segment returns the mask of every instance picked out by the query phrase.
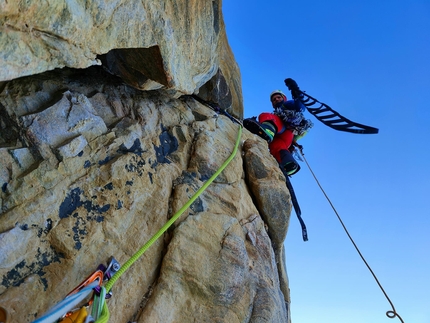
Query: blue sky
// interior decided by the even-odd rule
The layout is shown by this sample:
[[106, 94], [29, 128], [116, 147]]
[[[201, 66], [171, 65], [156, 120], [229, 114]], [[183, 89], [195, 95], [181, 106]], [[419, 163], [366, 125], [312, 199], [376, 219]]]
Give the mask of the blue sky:
[[[430, 323], [430, 169], [430, 103], [430, 2], [413, 0], [311, 1], [252, 0], [248, 1], [223, 1], [223, 11], [229, 42], [241, 70], [245, 118], [271, 110], [269, 95], [274, 89], [286, 89], [283, 80], [288, 77], [294, 78], [302, 89], [353, 121], [380, 128], [378, 135], [358, 135], [332, 130], [307, 113], [316, 126], [301, 141], [307, 159], [361, 251], [375, 273], [405, 323]], [[306, 166], [302, 163], [302, 170], [291, 179], [297, 194], [309, 235], [309, 242], [302, 242], [299, 224], [293, 213], [285, 245], [292, 301], [291, 306], [293, 323], [331, 323], [335, 322], [358, 323], [401, 322], [384, 315], [391, 307], [351, 244], [332, 210]]]

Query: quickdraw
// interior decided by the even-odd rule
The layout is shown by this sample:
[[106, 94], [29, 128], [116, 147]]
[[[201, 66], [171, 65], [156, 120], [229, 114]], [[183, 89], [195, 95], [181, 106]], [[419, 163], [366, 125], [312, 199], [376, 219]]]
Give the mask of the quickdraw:
[[[102, 283], [108, 281], [121, 267], [117, 260], [113, 257], [110, 257], [107, 266], [100, 264], [95, 271], [69, 292], [64, 299], [49, 310], [41, 317], [32, 323], [46, 323], [51, 322], [72, 323], [90, 323], [95, 321], [94, 313], [98, 313], [93, 308], [98, 306], [98, 303], [94, 301], [96, 295], [100, 295]], [[84, 305], [79, 305], [89, 297], [87, 296], [93, 292], [93, 294], [90, 299], [85, 302]], [[112, 293], [104, 294], [104, 298], [110, 298]], [[90, 315], [88, 314], [88, 310], [91, 305], [93, 309]]]
[[66, 297], [74, 294], [77, 293], [89, 285], [94, 282], [98, 282], [98, 286], [102, 285], [104, 274], [102, 270], [98, 269], [90, 275], [83, 281], [71, 291], [66, 295]]

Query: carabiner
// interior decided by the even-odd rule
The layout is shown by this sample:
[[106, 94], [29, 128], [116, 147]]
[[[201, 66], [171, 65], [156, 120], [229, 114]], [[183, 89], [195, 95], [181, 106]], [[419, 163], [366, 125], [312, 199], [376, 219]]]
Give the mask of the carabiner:
[[89, 276], [76, 287], [70, 292], [66, 295], [66, 297], [73, 294], [78, 292], [93, 282], [98, 280], [98, 286], [101, 286], [103, 279], [104, 276], [103, 271], [102, 271], [98, 269]]

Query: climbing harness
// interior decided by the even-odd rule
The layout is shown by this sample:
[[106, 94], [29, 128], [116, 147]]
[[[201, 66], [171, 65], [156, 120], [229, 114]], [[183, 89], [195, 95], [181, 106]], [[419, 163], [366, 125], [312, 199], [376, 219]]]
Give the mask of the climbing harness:
[[394, 306], [378, 279], [376, 275], [371, 268], [360, 251], [358, 247], [348, 231], [346, 227], [336, 209], [326, 193], [309, 164], [303, 152], [303, 148], [300, 148], [300, 153], [303, 159], [308, 167], [316, 182], [320, 189], [332, 208], [344, 230], [360, 257], [372, 275], [374, 279], [392, 308], [393, 309], [386, 312], [386, 316], [389, 318], [393, 318], [397, 317], [402, 323], [404, 322], [400, 315], [396, 311]]
[[[302, 111], [290, 110], [284, 107], [287, 105], [282, 105], [284, 106], [274, 108], [274, 114], [280, 117], [284, 122], [288, 130], [292, 131], [294, 135], [299, 136], [303, 136], [307, 132], [313, 127], [313, 123], [310, 119], [305, 119], [304, 115]], [[298, 102], [302, 102], [299, 99]], [[297, 103], [300, 104], [302, 103]]]
[[94, 272], [87, 278], [76, 287], [70, 292], [66, 296], [66, 297], [76, 293], [78, 292], [89, 285], [90, 284], [94, 282], [97, 282], [99, 287], [102, 284], [103, 280], [103, 272], [99, 269], [98, 269]]
[[[306, 107], [308, 111], [324, 124], [336, 130], [341, 131], [359, 134], [376, 134], [380, 131], [376, 128], [357, 123], [345, 118], [326, 104], [319, 101], [308, 94], [300, 90], [294, 80], [288, 78], [284, 80], [284, 82], [291, 92], [294, 99], [299, 99]], [[318, 103], [319, 107], [311, 107]]]

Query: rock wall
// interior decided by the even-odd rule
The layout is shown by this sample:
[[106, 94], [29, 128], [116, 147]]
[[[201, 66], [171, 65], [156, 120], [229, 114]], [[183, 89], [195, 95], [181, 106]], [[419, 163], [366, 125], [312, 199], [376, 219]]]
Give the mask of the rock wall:
[[[214, 81], [225, 78], [219, 75], [230, 75], [238, 69], [234, 60], [225, 61], [231, 54], [226, 39], [220, 0], [194, 0], [152, 1], [124, 0], [106, 1], [102, 0], [88, 1], [56, 0], [41, 1], [31, 0], [19, 0], [15, 1], [1, 1], [0, 6], [0, 82], [61, 67], [82, 68], [102, 64], [113, 73], [119, 75], [129, 84], [142, 90], [169, 89], [177, 96], [194, 93], [215, 76]], [[240, 116], [242, 112], [240, 85], [240, 78], [226, 77], [232, 83], [224, 88], [231, 88], [234, 102], [238, 104], [235, 114]]]
[[[39, 317], [113, 255], [122, 265], [171, 218], [219, 168], [233, 151], [240, 126], [194, 98], [191, 94], [197, 94], [206, 101], [217, 104], [238, 116], [242, 116], [240, 75], [227, 41], [218, 2], [214, 1], [115, 3], [46, 2], [49, 6], [30, 1], [0, 4], [3, 30], [0, 39], [7, 44], [1, 54], [5, 65], [0, 86], [0, 306], [8, 310], [12, 322], [30, 322]], [[244, 130], [240, 140], [239, 151], [228, 166], [163, 235], [113, 285], [113, 297], [107, 300], [112, 322], [289, 322], [289, 293], [283, 245], [288, 227], [291, 205], [284, 178], [263, 140]], [[180, 32], [193, 39], [195, 50], [191, 56], [182, 51]], [[89, 66], [97, 58], [103, 65]], [[210, 39], [210, 51], [202, 45]], [[187, 26], [186, 31], [178, 31], [179, 26]], [[160, 41], [172, 37], [178, 41]], [[77, 61], [82, 65], [64, 64]], [[95, 31], [104, 28], [101, 36]], [[207, 30], [196, 28], [205, 24]], [[159, 82], [165, 75], [167, 82]]]

